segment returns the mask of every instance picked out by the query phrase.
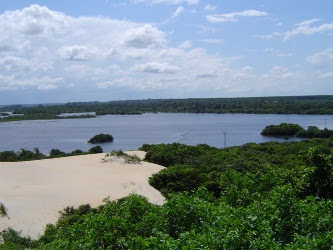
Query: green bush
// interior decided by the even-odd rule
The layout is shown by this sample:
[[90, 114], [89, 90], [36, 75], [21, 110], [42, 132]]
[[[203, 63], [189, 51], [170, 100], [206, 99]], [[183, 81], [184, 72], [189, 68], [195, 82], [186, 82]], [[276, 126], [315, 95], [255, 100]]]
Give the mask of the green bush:
[[113, 140], [113, 136], [109, 134], [99, 134], [97, 135], [96, 135], [89, 140], [88, 143], [93, 143], [91, 144], [99, 143], [112, 142]]
[[91, 150], [90, 148], [88, 152], [93, 154], [102, 153], [103, 153], [103, 151], [102, 147], [98, 146], [94, 146], [96, 147], [92, 147]]
[[51, 158], [55, 158], [62, 157], [66, 156], [66, 153], [58, 149], [51, 149], [49, 153], [49, 157]]

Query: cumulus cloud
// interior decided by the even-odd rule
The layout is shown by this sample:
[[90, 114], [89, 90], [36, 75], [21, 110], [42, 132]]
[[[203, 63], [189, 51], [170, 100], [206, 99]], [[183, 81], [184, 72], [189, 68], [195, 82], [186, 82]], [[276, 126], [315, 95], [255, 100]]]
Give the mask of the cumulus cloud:
[[242, 12], [234, 12], [225, 14], [221, 14], [207, 15], [206, 18], [207, 21], [213, 23], [232, 22], [236, 22], [238, 21], [237, 17], [260, 17], [269, 15], [265, 12], [263, 12], [255, 10], [246, 10]]
[[58, 51], [59, 56], [64, 60], [75, 61], [86, 61], [92, 59], [94, 55], [92, 49], [85, 46], [74, 45], [72, 46], [65, 46], [61, 47]]
[[305, 59], [311, 64], [317, 66], [324, 66], [333, 65], [333, 49], [331, 48], [324, 50], [308, 57]]
[[128, 31], [127, 32], [125, 36], [125, 43], [128, 47], [141, 48], [145, 48], [153, 46], [154, 47], [163, 45], [165, 42], [165, 33], [159, 30], [155, 27], [149, 24], [147, 24], [142, 27], [135, 28]]
[[295, 76], [295, 73], [290, 71], [287, 67], [284, 67], [275, 65], [265, 74], [262, 75], [261, 78], [271, 81], [282, 80], [291, 78]]
[[95, 85], [99, 88], [117, 87], [125, 86], [126, 85], [124, 81], [124, 79], [114, 79], [116, 80], [108, 81], [99, 82]]
[[46, 6], [32, 5], [29, 7], [24, 8], [21, 10], [11, 11], [7, 11], [0, 16], [0, 30], [4, 30], [6, 32], [1, 34], [7, 34], [6, 30], [10, 31], [14, 30], [16, 33], [20, 33], [26, 35], [34, 36], [35, 35], [49, 35], [47, 34], [58, 32], [68, 25], [65, 15], [59, 12], [51, 11]]
[[204, 8], [204, 10], [208, 11], [212, 11], [216, 10], [216, 6], [209, 4], [207, 4]]
[[178, 16], [182, 13], [184, 12], [184, 8], [181, 6], [180, 5], [172, 15], [172, 18], [176, 18]]
[[[223, 39], [213, 38], [212, 34], [196, 38], [192, 36], [185, 38], [191, 40], [181, 40], [168, 28], [160, 24], [134, 22], [126, 20], [117, 20], [106, 17], [74, 17], [58, 12], [53, 11], [43, 6], [34, 5], [17, 11], [8, 11], [0, 15], [0, 91], [17, 89], [23, 91], [28, 89], [53, 92], [53, 90], [66, 91], [80, 89], [80, 100], [93, 97], [86, 89], [93, 90], [94, 94], [99, 93], [104, 94], [103, 88], [110, 88], [108, 98], [127, 98], [125, 90], [134, 93], [132, 97], [142, 98], [142, 93], [169, 93], [164, 96], [169, 97], [176, 93], [180, 96], [187, 90], [190, 96], [195, 91], [199, 93], [221, 94], [228, 93], [240, 93], [245, 89], [250, 89], [258, 82], [269, 82], [268, 79], [293, 79], [293, 72], [288, 69], [274, 68], [267, 72], [266, 78], [256, 74], [256, 68], [242, 67], [243, 61], [239, 61], [235, 67], [234, 61], [243, 57], [224, 57], [217, 53], [213, 54], [203, 48], [194, 47], [198, 42], [212, 44], [223, 44]], [[263, 16], [267, 13], [248, 10], [243, 12], [237, 12], [214, 16], [225, 21], [234, 21], [243, 16]], [[180, 15], [188, 5], [200, 3], [197, 1], [153, 1], [143, 1], [149, 4], [180, 4], [185, 7], [174, 7], [175, 15]], [[218, 32], [207, 24], [208, 33]], [[123, 96], [116, 95], [121, 87]], [[312, 62], [317, 60], [309, 58]], [[97, 94], [94, 98], [100, 98]], [[150, 90], [145, 92], [140, 90]]]
[[201, 72], [194, 75], [194, 77], [199, 78], [212, 78], [217, 77], [217, 76], [216, 72], [211, 72], [207, 71], [209, 72]]
[[149, 63], [136, 65], [132, 68], [133, 71], [151, 73], [160, 73], [173, 74], [181, 70], [180, 67], [167, 64], [168, 63], [162, 63], [153, 62]]
[[30, 70], [31, 68], [31, 63], [26, 59], [13, 56], [7, 56], [3, 58], [0, 58], [0, 71], [23, 71]]
[[47, 75], [42, 78], [38, 78], [34, 77], [29, 79], [24, 78], [23, 80], [20, 76], [18, 76], [14, 74], [10, 76], [0, 75], [0, 88], [5, 89], [20, 89], [28, 87], [37, 87], [38, 90], [50, 90], [58, 88], [58, 85], [64, 83], [64, 79], [61, 77], [56, 78], [52, 78]]
[[192, 45], [191, 41], [187, 40], [185, 40], [185, 41], [181, 43], [178, 47], [181, 49], [188, 49], [192, 47]]

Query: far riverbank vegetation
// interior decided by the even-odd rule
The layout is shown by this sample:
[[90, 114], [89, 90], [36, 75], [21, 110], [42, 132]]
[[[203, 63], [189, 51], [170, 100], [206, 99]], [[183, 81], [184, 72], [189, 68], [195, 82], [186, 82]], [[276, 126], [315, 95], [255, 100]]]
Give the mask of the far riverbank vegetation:
[[[227, 98], [202, 98], [180, 99], [158, 99], [138, 100], [99, 102], [75, 102], [62, 104], [19, 105], [13, 105], [0, 108], [0, 113], [11, 112], [14, 114], [21, 114], [16, 116], [8, 115], [0, 119], [0, 122], [16, 121], [23, 120], [67, 119], [92, 118], [101, 115], [136, 115], [146, 113], [214, 113], [219, 114], [234, 113], [257, 114], [303, 114], [314, 115], [333, 114], [333, 95], [326, 96], [301, 96], [279, 97], [261, 97]], [[96, 115], [87, 115], [59, 116], [64, 113], [70, 114], [73, 113], [88, 113], [96, 113]]]

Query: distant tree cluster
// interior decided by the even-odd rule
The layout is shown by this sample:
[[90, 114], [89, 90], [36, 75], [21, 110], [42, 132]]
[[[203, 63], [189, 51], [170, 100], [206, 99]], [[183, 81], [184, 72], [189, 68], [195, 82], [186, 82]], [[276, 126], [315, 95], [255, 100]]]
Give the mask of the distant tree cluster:
[[297, 124], [287, 123], [282, 123], [279, 125], [270, 125], [265, 127], [261, 133], [262, 135], [267, 136], [284, 137], [295, 136], [301, 138], [329, 138], [333, 136], [333, 130], [330, 130], [326, 128], [322, 130], [315, 126], [309, 126], [307, 130]]
[[104, 133], [96, 135], [89, 140], [88, 143], [95, 144], [95, 143], [99, 143], [112, 142], [113, 140], [113, 136], [109, 134], [102, 134]]

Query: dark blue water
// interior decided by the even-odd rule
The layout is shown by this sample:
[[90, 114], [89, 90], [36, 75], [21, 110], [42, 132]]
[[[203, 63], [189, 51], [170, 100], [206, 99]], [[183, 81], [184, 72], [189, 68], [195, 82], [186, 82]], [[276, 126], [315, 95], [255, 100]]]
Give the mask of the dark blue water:
[[51, 149], [56, 148], [66, 152], [70, 152], [76, 149], [87, 150], [95, 145], [88, 144], [87, 141], [93, 136], [100, 133], [108, 133], [114, 136], [114, 143], [98, 144], [103, 147], [104, 152], [121, 149], [126, 150], [137, 149], [145, 143], [149, 144], [158, 143], [169, 143], [176, 142], [191, 145], [201, 144], [205, 143], [217, 147], [224, 147], [224, 132], [226, 132], [226, 138], [227, 146], [231, 146], [240, 145], [251, 142], [259, 143], [270, 141], [286, 141], [281, 138], [262, 137], [260, 133], [265, 126], [272, 124], [280, 124], [281, 122], [296, 123], [304, 127], [313, 126], [324, 128], [326, 119], [327, 128], [332, 129], [333, 125], [333, 115], [320, 116], [306, 115], [264, 115], [242, 114], [162, 114], [126, 115], [122, 116], [116, 115], [101, 116], [96, 118], [82, 119], [23, 121], [18, 122], [0, 123], [0, 151], [11, 150], [17, 151], [22, 148], [31, 150], [35, 147], [39, 147], [40, 151], [47, 154]]

